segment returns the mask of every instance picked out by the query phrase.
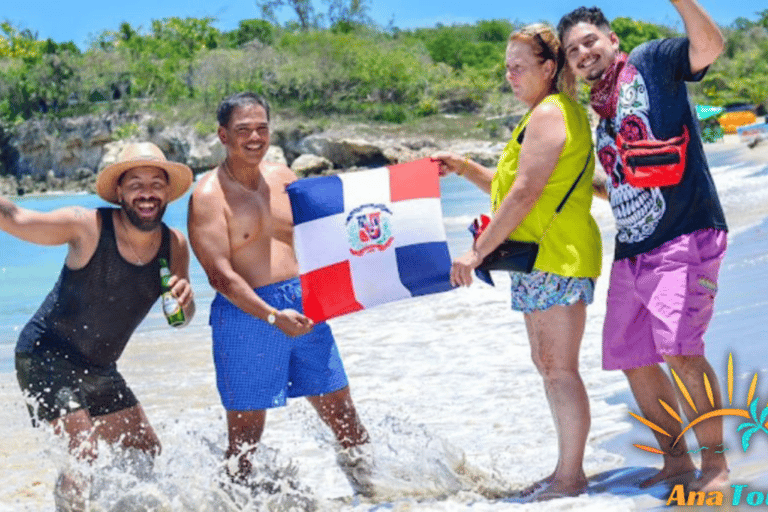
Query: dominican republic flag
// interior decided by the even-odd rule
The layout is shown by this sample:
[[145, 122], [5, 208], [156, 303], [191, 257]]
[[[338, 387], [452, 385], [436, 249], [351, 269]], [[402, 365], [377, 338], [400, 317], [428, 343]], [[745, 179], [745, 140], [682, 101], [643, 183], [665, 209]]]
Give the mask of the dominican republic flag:
[[437, 162], [427, 159], [370, 170], [298, 180], [287, 187], [294, 219], [294, 243], [299, 266], [302, 289], [304, 314], [317, 322], [399, 299], [446, 291], [452, 289], [449, 279], [451, 263], [442, 216]]

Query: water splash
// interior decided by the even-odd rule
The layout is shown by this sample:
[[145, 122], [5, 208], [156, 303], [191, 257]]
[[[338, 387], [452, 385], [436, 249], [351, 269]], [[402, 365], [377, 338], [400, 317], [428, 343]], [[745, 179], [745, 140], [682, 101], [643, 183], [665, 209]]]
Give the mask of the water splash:
[[[174, 439], [154, 461], [143, 453], [133, 450], [116, 449], [99, 442], [99, 458], [92, 464], [75, 461], [66, 454], [61, 441], [52, 445], [49, 454], [61, 470], [57, 489], [57, 505], [60, 510], [76, 512], [202, 512], [311, 511], [316, 509], [316, 499], [310, 489], [299, 481], [295, 464], [281, 455], [278, 450], [261, 445], [248, 457], [254, 471], [246, 483], [232, 483], [225, 469], [224, 454], [225, 437], [223, 433], [215, 438], [208, 437], [208, 429], [177, 427], [163, 430]], [[77, 492], [65, 492], [74, 486]]]

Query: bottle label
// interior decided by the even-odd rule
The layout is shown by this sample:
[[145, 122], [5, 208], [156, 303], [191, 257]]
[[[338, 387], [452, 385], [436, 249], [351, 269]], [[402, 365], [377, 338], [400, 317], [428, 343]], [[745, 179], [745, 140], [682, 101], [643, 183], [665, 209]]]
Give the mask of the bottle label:
[[159, 259], [160, 267], [161, 289], [162, 294], [161, 299], [163, 312], [170, 326], [179, 326], [184, 324], [185, 320], [185, 315], [177, 299], [172, 294], [168, 285], [171, 276], [166, 259]]
[[184, 324], [185, 318], [184, 313], [177, 299], [173, 297], [170, 292], [165, 292], [162, 297], [162, 306], [164, 314], [170, 326], [175, 326]]
[[172, 296], [170, 292], [163, 295], [163, 310], [166, 316], [170, 316], [174, 315], [179, 312], [181, 308], [177, 299]]

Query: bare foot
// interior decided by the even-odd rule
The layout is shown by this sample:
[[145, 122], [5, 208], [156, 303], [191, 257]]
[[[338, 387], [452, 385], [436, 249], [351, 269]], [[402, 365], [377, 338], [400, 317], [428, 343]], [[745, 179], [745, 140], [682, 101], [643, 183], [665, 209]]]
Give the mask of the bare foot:
[[587, 487], [588, 482], [585, 478], [583, 481], [571, 482], [564, 482], [556, 480], [552, 481], [544, 490], [533, 496], [532, 501], [546, 501], [561, 498], [578, 496], [584, 492]]
[[652, 477], [642, 482], [639, 487], [642, 489], [647, 488], [662, 482], [674, 485], [677, 484], [688, 484], [696, 479], [696, 471], [694, 466], [689, 469], [679, 468], [671, 469], [663, 468], [661, 471]]
[[729, 470], [726, 468], [712, 468], [702, 472], [701, 477], [691, 482], [689, 488], [692, 491], [700, 491], [704, 492], [715, 491], [719, 491], [729, 486]]
[[541, 480], [537, 481], [533, 483], [521, 490], [514, 493], [513, 496], [517, 498], [526, 498], [539, 491], [544, 488], [548, 484], [554, 480], [554, 473]]
[[583, 481], [566, 483], [561, 481], [555, 480], [548, 484], [543, 482], [538, 482], [525, 489], [528, 490], [532, 489], [534, 485], [539, 485], [536, 489], [530, 492], [525, 497], [519, 494], [515, 496], [517, 502], [522, 503], [531, 503], [578, 496], [586, 490], [587, 484], [586, 478]]
[[90, 486], [91, 482], [90, 478], [83, 475], [76, 471], [60, 472], [54, 488], [54, 500], [57, 511], [66, 512], [86, 512], [89, 508]]

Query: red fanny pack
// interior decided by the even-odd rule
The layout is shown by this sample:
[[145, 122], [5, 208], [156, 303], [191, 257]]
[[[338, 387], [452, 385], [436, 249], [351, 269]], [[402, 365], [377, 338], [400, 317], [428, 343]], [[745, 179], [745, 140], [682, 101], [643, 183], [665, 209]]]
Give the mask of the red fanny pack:
[[683, 132], [681, 136], [659, 141], [645, 140], [630, 142], [624, 140], [621, 134], [617, 134], [616, 139], [617, 148], [623, 164], [626, 181], [631, 185], [638, 188], [650, 188], [676, 185], [681, 181], [685, 168], [686, 162], [687, 146], [690, 139], [687, 126], [683, 125]]

